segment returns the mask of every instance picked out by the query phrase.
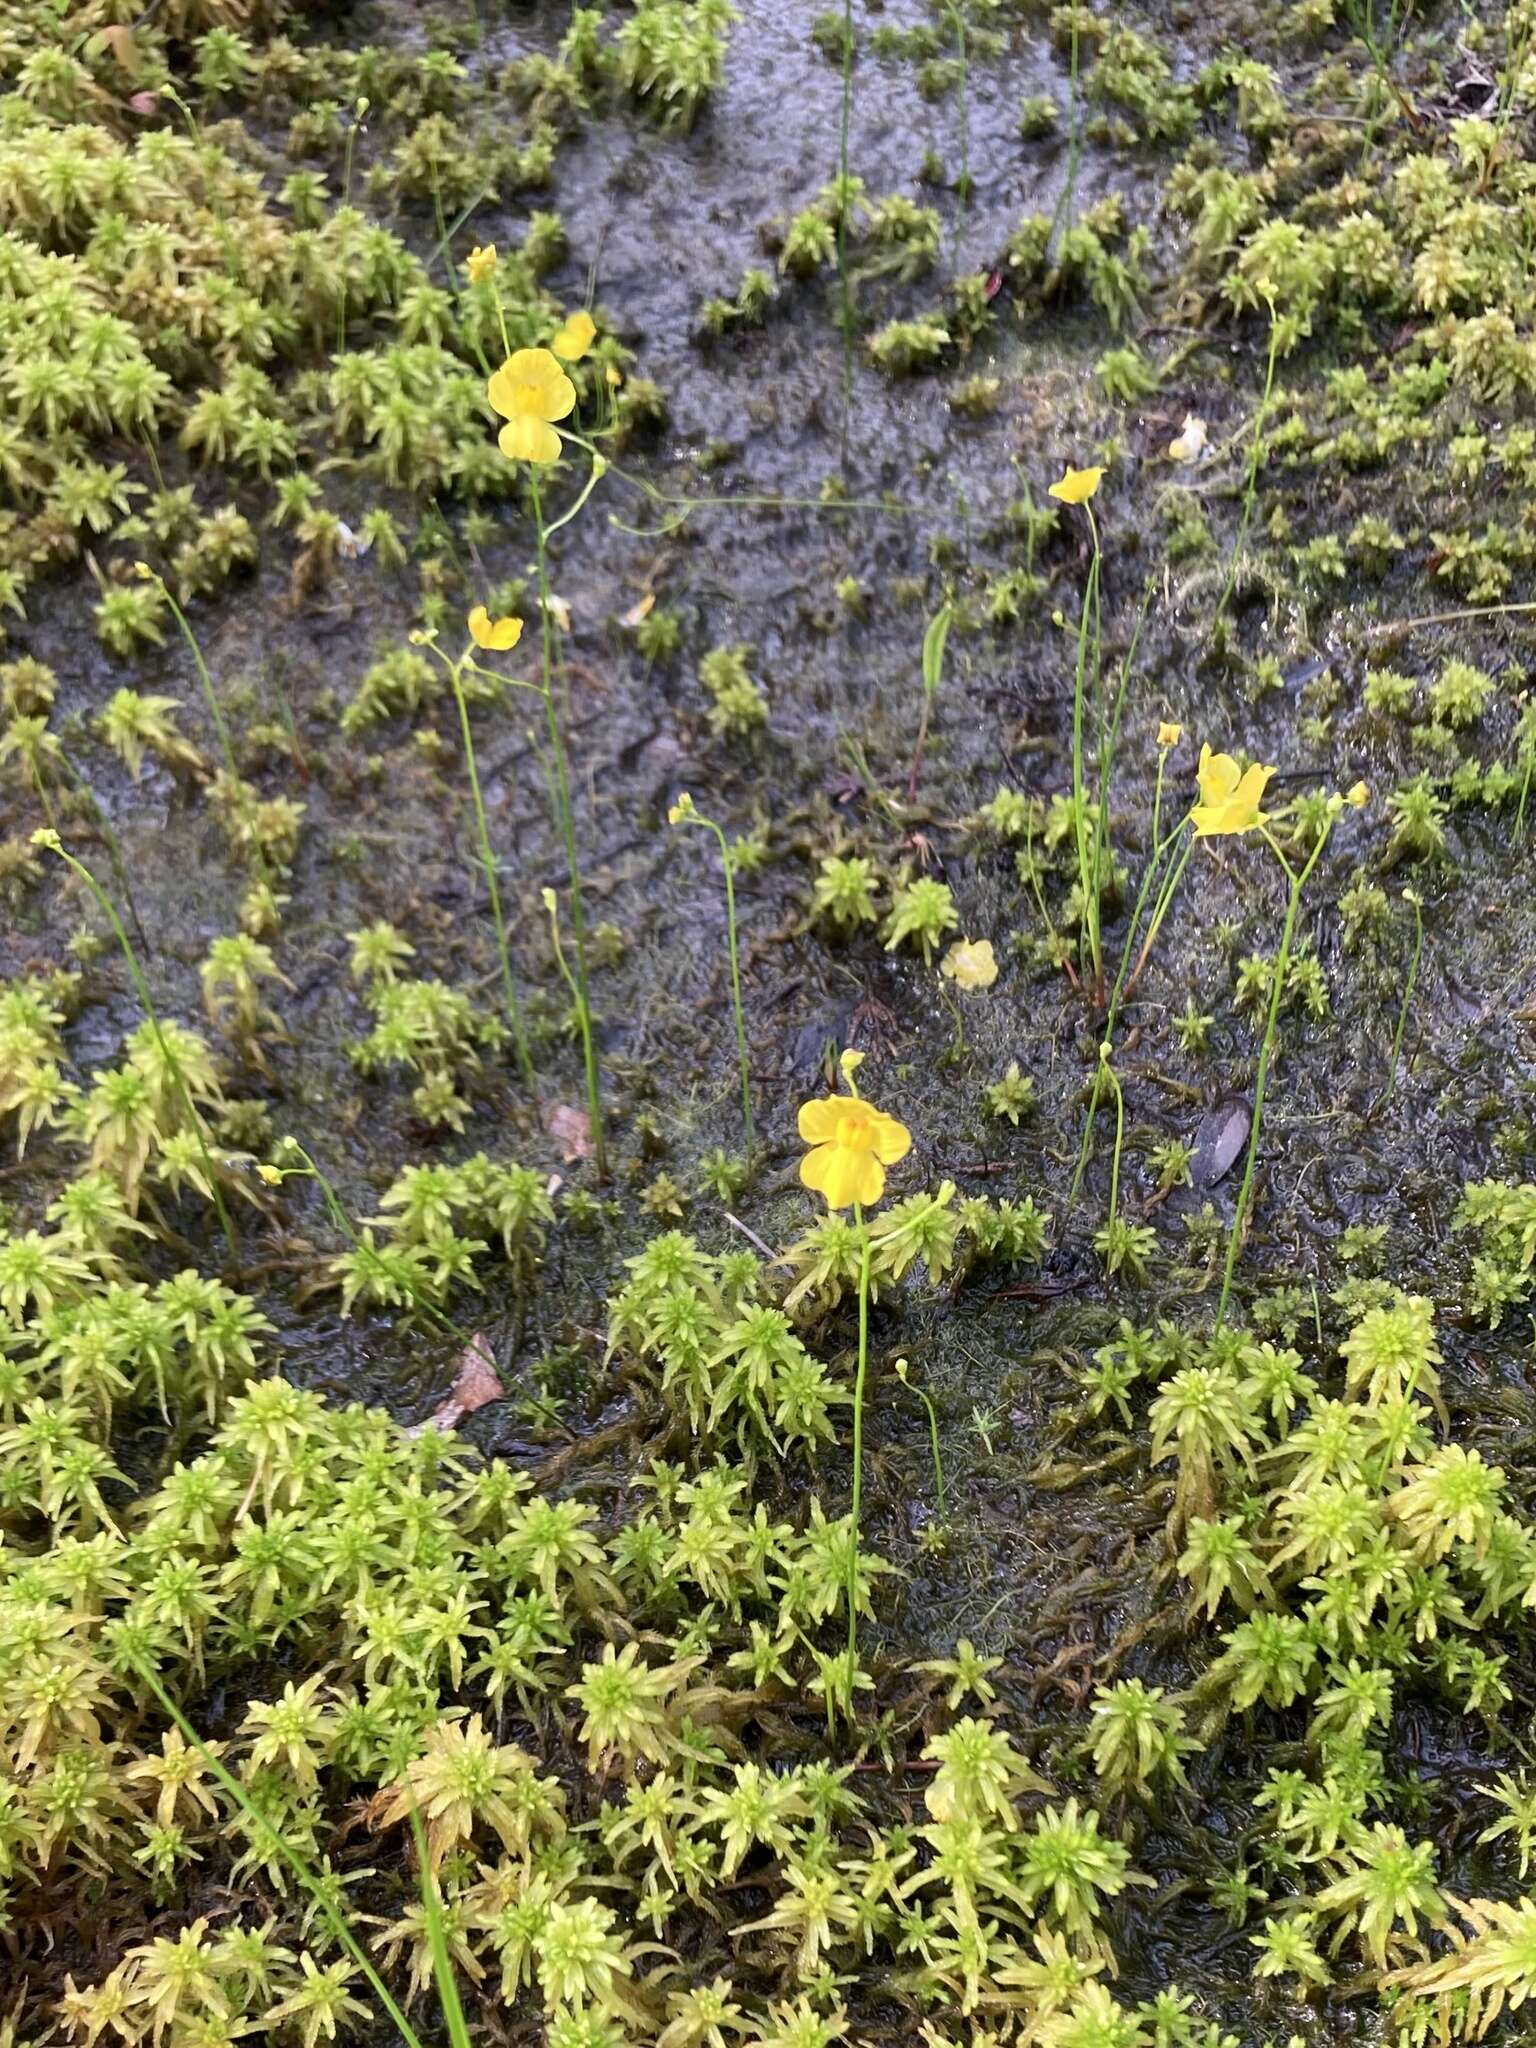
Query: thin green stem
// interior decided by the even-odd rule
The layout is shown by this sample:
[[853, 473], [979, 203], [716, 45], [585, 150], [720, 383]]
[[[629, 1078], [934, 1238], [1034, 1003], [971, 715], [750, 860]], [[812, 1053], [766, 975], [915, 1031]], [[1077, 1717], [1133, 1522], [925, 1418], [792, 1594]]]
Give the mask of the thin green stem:
[[[85, 775], [67, 752], [61, 746], [60, 758], [74, 785], [89, 806], [93, 822], [103, 841], [116, 884], [121, 892], [138, 943], [147, 956], [152, 950], [147, 934], [139, 915], [130, 882], [120, 840]], [[40, 776], [34, 776], [35, 787], [50, 826], [57, 828], [57, 820]]]
[[1256, 1166], [1272, 1051], [1276, 1034], [1279, 1010], [1289, 970], [1295, 929], [1302, 893], [1326, 846], [1333, 822], [1328, 819], [1311, 854], [1298, 874], [1267, 830], [1261, 829], [1262, 836], [1277, 856], [1291, 884], [1279, 951], [1276, 959], [1256, 1077], [1252, 1118], [1243, 1177], [1237, 1198], [1216, 1319], [1218, 1332], [1224, 1325], [1238, 1254], [1243, 1239]]
[[734, 862], [723, 830], [715, 820], [698, 811], [690, 799], [680, 799], [671, 814], [673, 824], [696, 823], [712, 833], [719, 847], [725, 882], [728, 946], [744, 1125], [749, 1164], [755, 1153], [755, 1133], [751, 1102], [750, 1068], [739, 960], [738, 925], [734, 888]]
[[333, 1936], [362, 1973], [407, 2048], [422, 2048], [421, 2042], [331, 1896], [330, 1891], [305, 1860], [253, 1802], [246, 1790], [202, 1741], [188, 1719], [171, 1698], [145, 1656], [131, 1657], [133, 1668], [208, 1771], [240, 1810], [246, 1821], [293, 1872], [301, 1886], [312, 1899]]
[[1073, 988], [1079, 987], [1078, 977], [1070, 959], [1067, 946], [1054, 925], [1042, 889], [1039, 869], [1033, 854], [1033, 816], [1027, 823], [1025, 859], [1027, 864], [1028, 879], [1057, 963], [1063, 968]]
[[934, 1402], [925, 1389], [919, 1386], [914, 1388], [925, 1409], [929, 1427], [931, 1457], [935, 1477], [938, 1513], [941, 1519], [946, 1515], [946, 1490], [940, 1445], [937, 1414]]
[[1073, 726], [1072, 739], [1074, 828], [1082, 906], [1083, 929], [1088, 938], [1093, 992], [1102, 993], [1102, 967], [1098, 900], [1091, 886], [1093, 878], [1088, 852], [1087, 791], [1083, 766], [1086, 684], [1091, 616], [1095, 602], [1101, 559], [1097, 525], [1090, 508], [1088, 513], [1093, 540], [1093, 554], [1085, 587], [1080, 617], [1074, 683]]
[[[1121, 728], [1131, 673], [1156, 586], [1153, 577], [1146, 581], [1135, 627], [1121, 666], [1116, 696], [1108, 718], [1102, 721], [1100, 736], [1097, 811], [1094, 828], [1093, 872], [1096, 885], [1101, 881], [1105, 859], [1110, 853], [1111, 776]], [[1151, 840], [1157, 844], [1157, 826], [1155, 818]], [[1101, 619], [1096, 622], [1096, 633], [1101, 640]], [[1096, 650], [1096, 667], [1100, 658]]]
[[1272, 397], [1278, 353], [1279, 325], [1271, 303], [1270, 332], [1265, 382], [1260, 403], [1255, 416], [1242, 514], [1229, 561], [1226, 578], [1212, 619], [1219, 619], [1224, 611], [1234, 586], [1240, 559], [1257, 501], [1258, 476], [1263, 450], [1263, 433]]
[[872, 1243], [860, 1203], [853, 1204], [855, 1223], [861, 1234], [860, 1266], [858, 1288], [858, 1350], [853, 1402], [852, 1476], [847, 1586], [848, 1618], [848, 1646], [850, 1677], [857, 1668], [857, 1601], [862, 1503], [863, 1414], [868, 1358], [868, 1323]]
[[433, 1978], [451, 2048], [471, 2048], [471, 2039], [462, 2006], [447, 1935], [447, 1925], [436, 1874], [431, 1865], [429, 1847], [414, 1797], [407, 1781], [408, 1813], [417, 1858], [423, 1909], [432, 1961]]
[[1400, 1009], [1393, 1040], [1386, 1085], [1378, 1107], [1385, 1106], [1393, 1094], [1409, 1014], [1421, 962], [1424, 938], [1421, 900], [1415, 890], [1404, 890], [1404, 898], [1412, 907], [1415, 924], [1415, 935]]
[[[283, 1139], [280, 1150], [283, 1155], [297, 1158], [303, 1162], [302, 1173], [316, 1182], [333, 1225], [365, 1259], [378, 1254], [359, 1235], [352, 1225], [330, 1179], [302, 1144], [291, 1136]], [[398, 1277], [399, 1283], [411, 1297], [412, 1305], [464, 1344], [470, 1341], [469, 1333], [445, 1314], [424, 1294], [420, 1292], [403, 1268]], [[285, 1173], [298, 1173], [300, 1169], [288, 1168]]]
[[1107, 1041], [1101, 1047], [1101, 1069], [1111, 1088], [1115, 1100], [1116, 1122], [1107, 1224], [1111, 1234], [1117, 1217], [1124, 1132], [1124, 1106], [1123, 1091], [1111, 1063], [1112, 1048]]
[[196, 672], [215, 730], [225, 767], [232, 779], [238, 781], [240, 777], [229, 729], [199, 644], [183, 609], [163, 578], [146, 569], [145, 575], [156, 584], [171, 610], [183, 638], [191, 654]]
[[[1133, 946], [1152, 883], [1165, 856], [1184, 830], [1188, 820], [1182, 820], [1164, 839], [1158, 839], [1167, 751], [1160, 749], [1154, 800], [1153, 826], [1154, 848], [1146, 867], [1123, 945], [1117, 977], [1107, 1005], [1104, 1038], [1112, 1044]], [[1096, 1084], [1090, 1097], [1079, 1154], [1069, 1193], [1069, 1205], [1075, 1203], [1090, 1154], [1093, 1128], [1099, 1100]]]
[[1052, 223], [1052, 242], [1055, 238], [1055, 229], [1064, 218], [1068, 232], [1072, 229], [1076, 184], [1080, 165], [1082, 144], [1080, 92], [1080, 31], [1077, 11], [1074, 7], [1072, 16], [1069, 63], [1070, 126], [1068, 162], [1066, 183]]
[[919, 726], [907, 783], [907, 801], [914, 804], [928, 736], [932, 709], [942, 677], [943, 658], [954, 615], [954, 604], [947, 600], [929, 621], [924, 634], [921, 657], [923, 691]]
[[541, 670], [546, 717], [555, 780], [558, 821], [564, 841], [570, 886], [572, 927], [577, 966], [572, 984], [585, 1070], [590, 1128], [594, 1147], [594, 1161], [599, 1179], [606, 1179], [607, 1173], [598, 1064], [590, 1005], [583, 894], [576, 843], [565, 746], [554, 695], [553, 620], [547, 558], [547, 544], [537, 472], [530, 465], [530, 486], [537, 542], [537, 571], [541, 624]]
[[[951, 0], [948, 9], [956, 35], [959, 67], [959, 125], [961, 170], [956, 192], [963, 205], [968, 205], [973, 190], [969, 167], [968, 74], [968, 56], [965, 19], [962, 8]], [[959, 226], [956, 222], [956, 249], [959, 244]]]
[[[613, 462], [608, 465], [614, 476], [655, 503], [678, 508], [679, 522], [692, 511], [702, 509], [789, 509], [839, 515], [850, 512], [875, 512], [898, 521], [915, 516], [909, 508], [881, 500], [789, 496], [781, 494], [679, 494], [665, 492], [643, 477]], [[568, 429], [563, 423], [560, 430], [565, 441], [594, 454], [600, 453], [591, 439]], [[617, 520], [610, 521], [620, 531], [643, 534], [652, 531], [627, 527]], [[672, 529], [664, 527], [653, 531], [664, 532]]]
[[238, 1255], [238, 1242], [219, 1185], [204, 1121], [189, 1091], [177, 1056], [166, 1037], [146, 980], [126, 930], [109, 896], [88, 866], [67, 850], [56, 833], [50, 834], [52, 849], [85, 884], [110, 924], [142, 1006], [165, 1071], [186, 1121], [197, 1139], [199, 1153], [222, 1230], [231, 1253]]
[[491, 845], [461, 671], [463, 663], [447, 664], [458, 713], [466, 768], [471, 791], [482, 869], [485, 877], [496, 936], [503, 989], [521, 1071], [526, 1084], [537, 1102], [538, 1088], [524, 1016], [514, 983], [508, 938], [497, 876], [497, 866]]
[[1171, 869], [1160, 893], [1141, 948], [1123, 991], [1123, 997], [1128, 998], [1145, 966], [1177, 892], [1198, 841], [1192, 834], [1176, 864]]
[[851, 0], [844, 0], [841, 96], [839, 139], [839, 197], [837, 239], [842, 359], [843, 443], [846, 449], [851, 409], [854, 329], [852, 299], [846, 249], [850, 166], [850, 135], [853, 89], [854, 32]]

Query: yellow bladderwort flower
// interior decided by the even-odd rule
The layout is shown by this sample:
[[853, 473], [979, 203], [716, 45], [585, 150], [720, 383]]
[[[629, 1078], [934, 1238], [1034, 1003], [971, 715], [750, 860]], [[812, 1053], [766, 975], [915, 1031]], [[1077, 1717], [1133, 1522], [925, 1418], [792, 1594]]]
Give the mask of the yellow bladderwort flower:
[[690, 794], [686, 791], [680, 793], [667, 812], [668, 824], [675, 826], [691, 819], [695, 814], [695, 806]]
[[576, 390], [553, 354], [545, 348], [526, 348], [515, 351], [488, 381], [487, 392], [492, 407], [506, 421], [497, 438], [502, 453], [510, 459], [546, 464], [559, 460], [563, 442], [552, 423], [568, 416], [576, 404]]
[[472, 639], [479, 648], [496, 651], [506, 651], [517, 645], [523, 630], [523, 621], [519, 617], [507, 616], [492, 620], [484, 605], [477, 605], [469, 613], [467, 623]]
[[1361, 779], [1355, 783], [1346, 794], [1346, 802], [1351, 806], [1357, 808], [1363, 808], [1369, 800], [1369, 792], [1368, 785]]
[[959, 940], [951, 944], [941, 961], [941, 973], [962, 989], [976, 991], [988, 989], [996, 980], [999, 972], [991, 940]]
[[568, 316], [552, 338], [549, 345], [552, 352], [563, 361], [569, 363], [578, 361], [588, 352], [596, 336], [596, 325], [590, 314], [583, 309]]
[[1259, 808], [1267, 785], [1276, 768], [1254, 764], [1244, 771], [1230, 754], [1213, 754], [1208, 743], [1203, 746], [1197, 771], [1201, 800], [1190, 812], [1197, 838], [1242, 834], [1267, 822], [1267, 816]]
[[1164, 721], [1159, 724], [1156, 743], [1160, 749], [1170, 749], [1177, 746], [1182, 738], [1183, 732], [1182, 726], [1175, 722]]
[[884, 1191], [886, 1167], [899, 1161], [911, 1148], [911, 1134], [901, 1123], [857, 1096], [832, 1096], [803, 1104], [797, 1117], [800, 1139], [813, 1148], [800, 1163], [800, 1178], [806, 1187], [823, 1195], [830, 1209], [839, 1210], [856, 1203], [867, 1206], [877, 1203]]
[[1094, 496], [1105, 471], [1103, 466], [1090, 466], [1079, 469], [1069, 467], [1058, 482], [1048, 487], [1048, 495], [1061, 502], [1072, 505], [1082, 505]]
[[1173, 460], [1184, 463], [1196, 462], [1207, 447], [1208, 431], [1204, 418], [1188, 413], [1185, 417], [1182, 432], [1168, 443], [1167, 454]]
[[474, 247], [466, 260], [466, 272], [471, 283], [478, 283], [497, 267], [498, 259], [496, 247], [492, 244]]

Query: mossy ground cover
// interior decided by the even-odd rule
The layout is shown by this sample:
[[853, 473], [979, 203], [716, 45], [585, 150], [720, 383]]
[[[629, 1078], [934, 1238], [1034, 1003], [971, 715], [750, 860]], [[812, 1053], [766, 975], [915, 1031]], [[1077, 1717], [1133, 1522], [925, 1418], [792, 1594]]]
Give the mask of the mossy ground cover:
[[15, 1149], [0, 1190], [0, 1869], [15, 2043], [433, 2040], [818, 2048], [890, 2040], [1108, 2048], [1521, 2036], [1536, 1974], [1531, 1336], [1531, 591], [1534, 15], [1530, 7], [952, 5], [284, 6], [254, 0], [22, 0], [0, 21], [0, 693], [0, 1106]]

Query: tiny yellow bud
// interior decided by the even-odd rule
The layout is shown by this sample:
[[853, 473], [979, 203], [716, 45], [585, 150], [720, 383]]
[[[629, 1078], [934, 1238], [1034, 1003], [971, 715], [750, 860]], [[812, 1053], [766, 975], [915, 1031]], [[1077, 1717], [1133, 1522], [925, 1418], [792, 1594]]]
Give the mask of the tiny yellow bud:
[[154, 573], [149, 564], [141, 560], [137, 560], [133, 565], [134, 574], [139, 580], [146, 581], [154, 580]]
[[557, 912], [557, 900], [555, 892], [552, 888], [546, 887], [541, 890], [541, 899], [546, 910], [553, 918]]
[[1164, 721], [1159, 724], [1157, 735], [1157, 744], [1160, 749], [1170, 749], [1178, 745], [1182, 737], [1183, 729], [1181, 725], [1174, 722]]
[[695, 814], [695, 807], [690, 793], [681, 791], [668, 811], [668, 822], [675, 826], [692, 818]]
[[1362, 780], [1358, 780], [1347, 793], [1346, 798], [1347, 803], [1356, 808], [1363, 808], [1368, 801], [1369, 795], [1368, 785]]
[[265, 1163], [259, 1163], [256, 1169], [258, 1176], [267, 1184], [273, 1186], [281, 1185], [283, 1178], [282, 1172], [275, 1166]]
[[897, 1376], [904, 1384], [908, 1383], [909, 1363], [907, 1357], [903, 1356], [897, 1358], [894, 1362], [894, 1370]]
[[474, 247], [466, 261], [466, 272], [471, 283], [478, 283], [496, 268], [498, 261], [496, 246], [492, 244]]
[[36, 847], [60, 853], [64, 850], [60, 837], [56, 830], [50, 827], [42, 827], [34, 830], [30, 838], [30, 844]]
[[851, 1079], [864, 1062], [866, 1055], [861, 1051], [850, 1048], [844, 1050], [840, 1056], [839, 1065], [844, 1076]]

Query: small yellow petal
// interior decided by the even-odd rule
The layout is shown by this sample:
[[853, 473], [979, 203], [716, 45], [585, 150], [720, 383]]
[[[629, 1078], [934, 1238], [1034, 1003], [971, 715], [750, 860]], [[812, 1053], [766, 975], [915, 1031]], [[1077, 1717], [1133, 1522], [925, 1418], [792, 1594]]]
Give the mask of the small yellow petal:
[[551, 351], [565, 362], [579, 361], [590, 348], [596, 336], [596, 325], [589, 313], [584, 310], [580, 310], [568, 317], [552, 338], [550, 344]]
[[797, 1119], [797, 1128], [802, 1141], [811, 1145], [822, 1145], [830, 1142], [834, 1137], [843, 1106], [840, 1097], [814, 1099], [801, 1105]]
[[899, 1162], [911, 1149], [912, 1140], [910, 1131], [896, 1119], [884, 1113], [877, 1113], [878, 1120], [873, 1130], [875, 1155], [886, 1167]]
[[492, 620], [484, 606], [480, 604], [470, 612], [467, 623], [472, 638], [480, 648], [498, 651], [505, 651], [515, 646], [522, 635], [523, 622], [519, 617], [509, 616]]
[[523, 460], [539, 464], [550, 464], [559, 460], [563, 444], [556, 430], [543, 420], [525, 415], [507, 419], [498, 436], [498, 446], [503, 454], [512, 460]]

